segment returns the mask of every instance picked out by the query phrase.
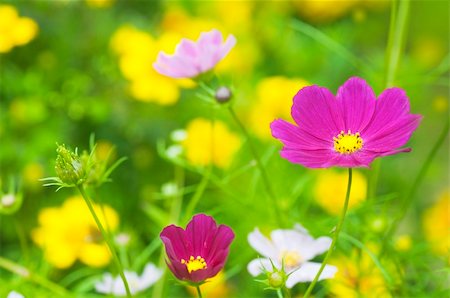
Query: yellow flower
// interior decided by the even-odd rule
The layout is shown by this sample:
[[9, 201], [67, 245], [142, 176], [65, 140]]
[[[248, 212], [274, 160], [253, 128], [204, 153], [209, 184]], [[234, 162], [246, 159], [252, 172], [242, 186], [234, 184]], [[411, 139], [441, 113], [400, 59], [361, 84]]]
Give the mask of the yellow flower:
[[34, 190], [38, 190], [42, 188], [42, 182], [38, 180], [44, 177], [44, 171], [42, 165], [38, 163], [34, 162], [35, 163], [30, 163], [26, 165], [22, 173], [22, 176], [24, 180], [25, 185], [30, 188]]
[[[322, 169], [314, 171], [317, 173], [314, 191], [316, 202], [324, 209], [328, 212], [336, 215], [340, 213], [344, 204], [347, 187], [348, 175], [346, 172], [337, 171], [333, 169]], [[356, 206], [362, 201], [366, 199], [367, 181], [364, 175], [354, 169], [352, 179], [352, 186], [348, 208], [350, 209]]]
[[262, 139], [271, 140], [270, 123], [277, 118], [291, 119], [290, 112], [290, 108], [292, 104], [292, 99], [297, 92], [309, 84], [305, 80], [297, 78], [290, 79], [279, 76], [275, 76], [262, 79], [257, 86], [256, 97], [256, 101], [251, 110], [250, 115], [250, 125], [255, 134]]
[[410, 235], [400, 235], [396, 240], [394, 246], [396, 250], [401, 251], [407, 251], [411, 249], [412, 244], [412, 240]]
[[[229, 297], [230, 289], [227, 285], [223, 271], [221, 271], [214, 277], [207, 280], [207, 282], [201, 285], [201, 291], [203, 296], [210, 298], [225, 298]], [[192, 296], [197, 297], [197, 292], [195, 288], [191, 286], [186, 287]]]
[[124, 77], [130, 81], [129, 91], [134, 98], [140, 101], [157, 103], [163, 105], [170, 105], [176, 103], [180, 95], [180, 86], [190, 87], [191, 85], [185, 80], [174, 80], [158, 74], [153, 68], [152, 64], [156, 60], [157, 54], [161, 47], [167, 43], [168, 38], [162, 38], [163, 42], [157, 40], [152, 36], [129, 25], [124, 25], [117, 30], [112, 37], [110, 45], [113, 50], [119, 57], [119, 66]]
[[111, 6], [116, 1], [114, 0], [86, 0], [86, 2], [89, 7], [96, 8], [107, 8]]
[[450, 213], [449, 209], [450, 203], [450, 191], [447, 190], [442, 193], [434, 204], [424, 211], [422, 219], [422, 223], [425, 239], [429, 242], [434, 253], [444, 256], [449, 256], [450, 244]]
[[[34, 242], [44, 250], [44, 256], [49, 263], [56, 267], [61, 269], [70, 267], [77, 259], [87, 265], [94, 267], [99, 267], [107, 265], [110, 261], [111, 257], [110, 251], [104, 242], [102, 236], [95, 223], [83, 198], [79, 197], [71, 197], [65, 201], [61, 207], [56, 207], [46, 208], [40, 211], [38, 217], [39, 227], [33, 230], [31, 235]], [[117, 227], [119, 223], [119, 219], [115, 210], [106, 205], [101, 207], [94, 204], [94, 208], [102, 223], [109, 230], [114, 231]]]
[[330, 2], [321, 0], [294, 0], [292, 2], [298, 13], [309, 21], [316, 23], [321, 23], [330, 22], [338, 19], [344, 16], [350, 12], [360, 1], [356, 0], [346, 0], [334, 1], [331, 9]]
[[187, 136], [181, 143], [185, 151], [186, 157], [191, 164], [202, 166], [210, 164], [211, 162], [218, 167], [223, 168], [228, 167], [231, 162], [234, 155], [240, 147], [241, 142], [238, 136], [230, 131], [222, 121], [215, 120], [213, 126], [210, 120], [198, 118], [191, 121], [186, 128]]
[[36, 22], [29, 18], [25, 17], [19, 17], [17, 10], [13, 6], [9, 5], [0, 5], [0, 53], [5, 53], [10, 51], [13, 47], [18, 46], [24, 45], [30, 42], [37, 35], [38, 29]]
[[338, 271], [333, 279], [328, 279], [326, 282], [332, 297], [341, 298], [356, 298], [360, 297], [371, 298], [384, 298], [391, 297], [388, 290], [381, 272], [376, 266], [368, 255], [364, 252], [357, 253], [356, 251], [353, 251], [350, 256], [340, 256], [329, 262], [338, 268]]
[[432, 102], [432, 106], [435, 111], [440, 113], [444, 113], [448, 111], [449, 102], [448, 98], [442, 95], [438, 95], [440, 96], [436, 96]]

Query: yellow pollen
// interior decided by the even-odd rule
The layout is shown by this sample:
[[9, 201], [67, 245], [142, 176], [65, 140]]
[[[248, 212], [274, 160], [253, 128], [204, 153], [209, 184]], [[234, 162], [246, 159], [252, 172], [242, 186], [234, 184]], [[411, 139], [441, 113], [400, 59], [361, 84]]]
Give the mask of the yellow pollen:
[[190, 273], [193, 271], [195, 271], [208, 268], [207, 267], [207, 263], [206, 265], [205, 259], [200, 256], [198, 256], [195, 258], [192, 256], [190, 256], [189, 260], [187, 260], [181, 259], [181, 263], [186, 265], [188, 272]]
[[282, 260], [284, 263], [285, 267], [290, 268], [294, 268], [299, 266], [303, 260], [301, 256], [296, 252], [291, 251], [287, 251], [282, 254]]
[[350, 154], [358, 151], [362, 148], [364, 143], [362, 138], [360, 136], [359, 132], [352, 134], [350, 130], [347, 131], [349, 132], [345, 133], [342, 131], [336, 136], [338, 137], [333, 137], [334, 145], [334, 150], [339, 153], [344, 154]]

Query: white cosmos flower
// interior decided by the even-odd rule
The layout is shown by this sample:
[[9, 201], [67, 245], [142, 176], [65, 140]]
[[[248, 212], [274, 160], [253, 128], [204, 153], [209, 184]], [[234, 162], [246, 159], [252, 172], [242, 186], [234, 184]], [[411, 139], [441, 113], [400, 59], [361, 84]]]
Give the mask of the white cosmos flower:
[[[143, 272], [141, 276], [134, 272], [124, 271], [125, 276], [127, 280], [130, 290], [131, 294], [135, 294], [144, 290], [148, 288], [156, 282], [160, 278], [162, 274], [162, 270], [157, 268], [154, 264], [148, 263], [145, 267]], [[106, 294], [110, 294], [120, 296], [125, 296], [126, 292], [125, 287], [122, 280], [119, 276], [114, 277], [109, 273], [105, 273], [102, 280], [95, 283], [95, 288], [97, 292]]]
[[6, 298], [23, 298], [25, 297], [21, 294], [15, 291], [11, 291]]
[[[321, 263], [309, 262], [310, 259], [327, 251], [331, 245], [332, 239], [328, 237], [321, 237], [317, 239], [312, 238], [307, 231], [300, 224], [296, 224], [293, 229], [279, 229], [271, 232], [271, 240], [264, 236], [257, 228], [248, 235], [248, 242], [258, 253], [264, 257], [253, 260], [248, 264], [247, 269], [251, 275], [256, 276], [266, 271], [273, 272], [271, 261], [277, 269], [281, 270], [281, 265], [283, 260], [285, 267], [285, 271], [289, 276], [286, 282], [286, 287], [291, 288], [296, 284], [300, 282], [311, 282], [318, 273]], [[320, 276], [319, 280], [333, 277], [337, 270], [336, 266], [326, 265]]]

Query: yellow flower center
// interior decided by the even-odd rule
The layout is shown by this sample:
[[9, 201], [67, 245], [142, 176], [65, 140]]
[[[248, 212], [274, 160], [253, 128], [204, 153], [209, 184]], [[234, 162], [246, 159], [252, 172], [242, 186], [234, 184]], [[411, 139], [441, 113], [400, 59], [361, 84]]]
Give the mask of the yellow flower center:
[[363, 146], [363, 140], [360, 136], [359, 132], [352, 134], [350, 130], [347, 131], [349, 132], [345, 133], [342, 131], [336, 136], [338, 137], [333, 137], [334, 143], [334, 150], [339, 153], [342, 154], [350, 154], [359, 151]]
[[294, 268], [299, 266], [303, 260], [299, 253], [291, 251], [287, 251], [282, 254], [282, 261], [287, 268]]
[[190, 273], [193, 271], [195, 271], [208, 268], [207, 267], [207, 265], [205, 261], [201, 256], [197, 256], [197, 258], [195, 258], [192, 256], [190, 256], [189, 260], [187, 260], [181, 259], [181, 263], [186, 265], [188, 272]]

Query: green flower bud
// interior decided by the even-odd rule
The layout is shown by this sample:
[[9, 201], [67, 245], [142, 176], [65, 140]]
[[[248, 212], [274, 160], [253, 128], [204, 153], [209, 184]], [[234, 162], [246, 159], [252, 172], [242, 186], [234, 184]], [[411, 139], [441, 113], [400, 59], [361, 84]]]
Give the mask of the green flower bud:
[[19, 210], [22, 204], [22, 196], [23, 195], [19, 194], [8, 193], [6, 194], [1, 195], [0, 200], [0, 214], [12, 214]]
[[85, 170], [82, 161], [79, 156], [75, 153], [67, 149], [63, 146], [58, 146], [57, 151], [58, 155], [56, 159], [55, 171], [63, 183], [70, 185], [77, 185], [82, 183], [85, 176]]
[[268, 283], [270, 287], [275, 288], [280, 288], [284, 287], [286, 281], [286, 277], [283, 271], [276, 271], [274, 272], [268, 273]]

